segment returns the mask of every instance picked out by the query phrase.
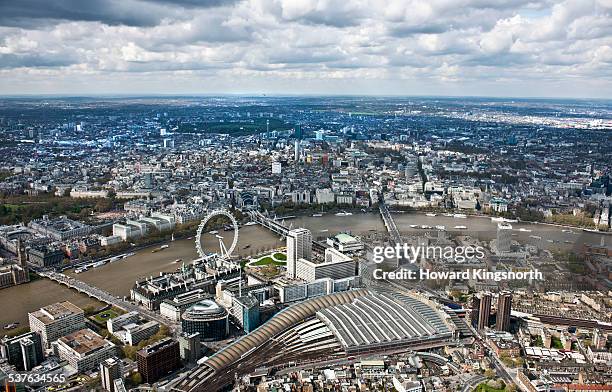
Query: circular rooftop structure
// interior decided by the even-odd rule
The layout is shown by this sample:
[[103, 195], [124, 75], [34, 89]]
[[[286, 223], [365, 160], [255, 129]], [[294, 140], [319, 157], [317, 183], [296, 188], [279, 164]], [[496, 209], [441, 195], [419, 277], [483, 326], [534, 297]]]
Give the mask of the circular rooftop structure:
[[201, 340], [208, 341], [220, 340], [226, 337], [229, 331], [228, 315], [228, 311], [219, 305], [214, 301], [209, 299], [205, 299], [189, 307], [181, 316], [181, 323], [183, 332], [191, 334], [199, 332]]
[[323, 358], [340, 358], [344, 356], [402, 350], [408, 350], [441, 347], [455, 341], [453, 330], [444, 313], [432, 304], [405, 294], [383, 291], [378, 292], [365, 289], [357, 289], [313, 298], [296, 304], [281, 311], [257, 329], [214, 354], [185, 377], [173, 389], [177, 391], [202, 392], [216, 388], [223, 389], [232, 383], [237, 375], [245, 374], [261, 366], [270, 367], [290, 361], [315, 360]]

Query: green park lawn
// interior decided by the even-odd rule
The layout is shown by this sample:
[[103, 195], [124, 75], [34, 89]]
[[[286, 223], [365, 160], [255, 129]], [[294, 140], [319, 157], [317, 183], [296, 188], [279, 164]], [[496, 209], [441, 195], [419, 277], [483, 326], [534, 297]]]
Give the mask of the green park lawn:
[[112, 308], [107, 310], [106, 310], [96, 314], [96, 315], [92, 316], [92, 319], [98, 324], [104, 326], [106, 325], [106, 321], [110, 319], [114, 318], [120, 315], [120, 313], [116, 310]]

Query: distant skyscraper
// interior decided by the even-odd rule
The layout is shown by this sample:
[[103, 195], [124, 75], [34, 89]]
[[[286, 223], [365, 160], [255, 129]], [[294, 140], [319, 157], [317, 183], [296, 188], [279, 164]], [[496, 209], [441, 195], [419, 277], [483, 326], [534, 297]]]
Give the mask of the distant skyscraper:
[[480, 295], [473, 298], [472, 309], [472, 321], [473, 325], [477, 327], [478, 330], [483, 329], [488, 326], [488, 321], [490, 316], [491, 310], [491, 293], [484, 293]]
[[300, 152], [300, 142], [296, 140], [294, 144], [294, 160], [297, 161], [299, 160]]
[[510, 319], [512, 300], [512, 293], [508, 292], [500, 292], [498, 299], [497, 312], [496, 325], [496, 329], [500, 331], [509, 331], [510, 327]]
[[121, 363], [119, 359], [115, 358], [110, 358], [100, 363], [100, 375], [102, 386], [106, 391], [111, 392], [115, 392], [115, 385], [114, 381], [122, 378]]
[[497, 253], [509, 252], [511, 250], [512, 232], [512, 225], [505, 223], [499, 223], [497, 227]]
[[275, 161], [273, 162], [272, 163], [272, 174], [281, 174], [282, 168], [282, 166], [281, 162]]
[[303, 139], [303, 131], [300, 125], [296, 125], [295, 128], [295, 133], [294, 131], [295, 137], [296, 139], [301, 140]]
[[149, 172], [145, 172], [147, 173], [143, 173], [143, 183], [145, 189], [151, 189], [153, 186], [154, 176], [153, 178], [153, 173]]
[[175, 146], [175, 144], [174, 139], [163, 139], [163, 144], [164, 148], [174, 148]]
[[312, 236], [310, 230], [304, 228], [300, 228], [289, 231], [287, 235], [287, 276], [290, 278], [296, 278], [296, 268], [297, 260], [301, 258], [309, 260], [311, 259], [312, 251]]

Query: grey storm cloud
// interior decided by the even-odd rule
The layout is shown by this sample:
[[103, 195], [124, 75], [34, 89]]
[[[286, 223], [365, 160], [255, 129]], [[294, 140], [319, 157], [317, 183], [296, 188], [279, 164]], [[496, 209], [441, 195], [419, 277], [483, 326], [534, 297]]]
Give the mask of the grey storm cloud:
[[234, 0], [139, 0], [55, 0], [51, 1], [39, 0], [0, 0], [0, 25], [31, 28], [42, 25], [52, 24], [61, 21], [89, 21], [112, 25], [143, 26], [154, 26], [158, 24], [165, 18], [175, 18], [187, 17], [185, 8], [203, 8], [214, 7], [234, 3]]

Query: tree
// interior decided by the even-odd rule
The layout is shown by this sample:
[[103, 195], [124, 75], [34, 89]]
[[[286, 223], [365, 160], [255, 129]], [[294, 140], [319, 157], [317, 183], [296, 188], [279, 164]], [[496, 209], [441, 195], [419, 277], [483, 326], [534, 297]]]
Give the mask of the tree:
[[484, 373], [484, 376], [489, 379], [493, 379], [496, 375], [495, 371], [494, 371], [491, 369], [486, 369]]
[[111, 200], [109, 199], [100, 199], [95, 205], [94, 209], [98, 212], [107, 212], [111, 210], [113, 205]]
[[83, 310], [86, 316], [90, 316], [94, 314], [96, 311], [95, 307], [93, 306], [88, 306], [83, 309]]
[[142, 377], [140, 373], [139, 372], [135, 372], [131, 374], [130, 379], [132, 384], [134, 385], [138, 385], [142, 383]]
[[517, 387], [516, 384], [512, 383], [506, 386], [505, 391], [506, 392], [515, 392], [517, 391]]
[[131, 359], [131, 360], [135, 360], [136, 356], [136, 352], [138, 351], [138, 347], [126, 345], [125, 344], [122, 348], [123, 353], [125, 357]]

